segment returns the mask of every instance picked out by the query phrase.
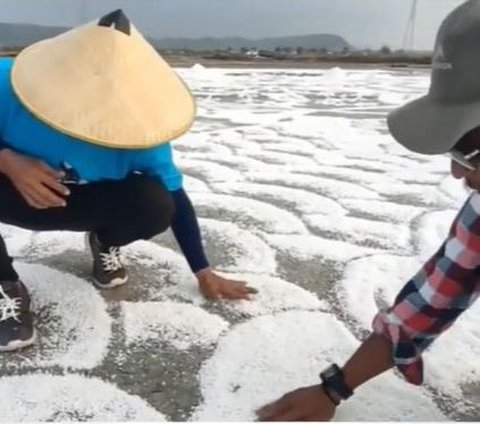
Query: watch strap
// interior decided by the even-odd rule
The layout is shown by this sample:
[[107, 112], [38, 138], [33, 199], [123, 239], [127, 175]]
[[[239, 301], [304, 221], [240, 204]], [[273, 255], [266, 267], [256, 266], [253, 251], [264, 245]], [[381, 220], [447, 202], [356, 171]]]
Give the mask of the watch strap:
[[331, 393], [329, 389], [323, 384], [321, 384], [320, 387], [321, 389], [335, 406], [338, 406], [340, 403]]
[[320, 377], [325, 388], [336, 393], [341, 399], [345, 400], [352, 396], [353, 392], [347, 384], [345, 383], [343, 371], [339, 368], [337, 364], [333, 364], [321, 373]]

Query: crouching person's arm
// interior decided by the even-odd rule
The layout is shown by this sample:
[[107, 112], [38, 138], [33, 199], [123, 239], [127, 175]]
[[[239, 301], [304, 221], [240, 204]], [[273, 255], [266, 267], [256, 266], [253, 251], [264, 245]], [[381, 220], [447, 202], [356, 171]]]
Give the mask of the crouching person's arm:
[[203, 296], [210, 300], [225, 299], [248, 299], [251, 294], [256, 292], [253, 288], [247, 286], [246, 282], [227, 279], [222, 277], [214, 272], [210, 266], [203, 247], [200, 230], [195, 211], [187, 194], [182, 188], [171, 193], [174, 200], [175, 210], [171, 225], [173, 231], [176, 239], [193, 273], [195, 274], [199, 284], [199, 288]]

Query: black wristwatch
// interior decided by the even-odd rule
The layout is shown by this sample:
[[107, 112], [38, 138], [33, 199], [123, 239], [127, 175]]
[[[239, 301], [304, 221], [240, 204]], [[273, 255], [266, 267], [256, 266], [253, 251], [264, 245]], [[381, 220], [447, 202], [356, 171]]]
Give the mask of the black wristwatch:
[[333, 364], [320, 373], [320, 377], [324, 388], [327, 392], [332, 392], [337, 395], [339, 399], [345, 400], [352, 396], [353, 392], [348, 386], [345, 382], [343, 372], [337, 364]]

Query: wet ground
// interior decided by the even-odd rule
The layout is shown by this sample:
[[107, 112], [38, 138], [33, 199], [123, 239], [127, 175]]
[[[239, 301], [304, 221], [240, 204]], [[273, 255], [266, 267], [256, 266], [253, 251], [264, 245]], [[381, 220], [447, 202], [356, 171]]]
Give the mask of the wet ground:
[[[428, 82], [424, 71], [327, 70], [323, 71], [265, 71], [197, 69], [181, 70], [199, 101], [199, 119], [190, 133], [175, 143], [176, 161], [185, 174], [185, 186], [199, 215], [207, 255], [215, 268], [236, 278], [247, 280], [261, 292], [251, 304], [213, 303], [203, 300], [170, 232], [148, 242], [138, 242], [123, 250], [130, 272], [130, 283], [115, 290], [99, 292], [91, 284], [89, 255], [83, 249], [82, 235], [70, 233], [32, 233], [0, 225], [0, 229], [36, 304], [39, 340], [34, 348], [0, 358], [0, 392], [17, 403], [14, 411], [0, 406], [0, 420], [90, 419], [251, 420], [255, 408], [286, 391], [315, 382], [317, 372], [330, 361], [345, 361], [368, 331], [377, 308], [387, 306], [403, 283], [438, 246], [457, 208], [467, 196], [460, 185], [449, 179], [447, 159], [418, 157], [397, 146], [386, 132], [385, 114], [395, 106], [424, 92]], [[479, 311], [476, 307], [427, 357], [427, 384], [421, 388], [411, 387], [392, 372], [365, 389], [336, 416], [340, 420], [479, 420], [480, 369], [477, 361], [469, 361], [480, 350]], [[461, 362], [462, 352], [467, 348], [473, 352]]]

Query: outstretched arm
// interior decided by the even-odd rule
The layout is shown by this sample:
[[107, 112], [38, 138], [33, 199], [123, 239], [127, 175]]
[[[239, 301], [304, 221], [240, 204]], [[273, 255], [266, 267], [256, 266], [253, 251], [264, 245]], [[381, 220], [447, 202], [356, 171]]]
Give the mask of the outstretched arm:
[[[285, 395], [277, 401], [263, 407], [257, 413], [261, 421], [328, 421], [333, 418], [337, 404], [342, 400], [333, 393], [327, 393], [321, 384], [312, 386], [298, 389]], [[381, 335], [373, 334], [364, 341], [343, 368], [346, 383], [353, 391], [362, 384], [393, 367], [391, 342]]]
[[174, 200], [175, 207], [175, 211], [171, 226], [176, 239], [191, 269], [195, 274], [199, 283], [200, 290], [205, 297], [213, 300], [222, 298], [231, 299], [248, 299], [250, 294], [256, 291], [248, 286], [245, 282], [226, 279], [215, 273], [211, 268], [205, 254], [198, 222], [195, 211], [187, 194], [182, 188], [171, 193]]
[[[480, 284], [478, 278], [478, 270], [480, 266], [480, 194], [475, 192], [466, 203], [453, 223], [448, 238], [437, 252], [405, 286], [398, 295], [392, 307], [378, 313], [373, 322], [374, 333], [364, 341], [343, 368], [344, 381], [349, 388], [353, 390], [372, 378], [395, 366], [411, 384], [421, 384], [423, 380], [423, 367], [421, 354], [438, 336], [450, 327], [461, 314], [473, 304], [480, 292]], [[279, 400], [258, 410], [259, 417], [263, 420], [287, 421], [292, 420], [329, 420], [333, 417], [336, 405], [341, 399], [332, 392], [326, 393], [321, 384], [300, 389], [287, 394]]]

